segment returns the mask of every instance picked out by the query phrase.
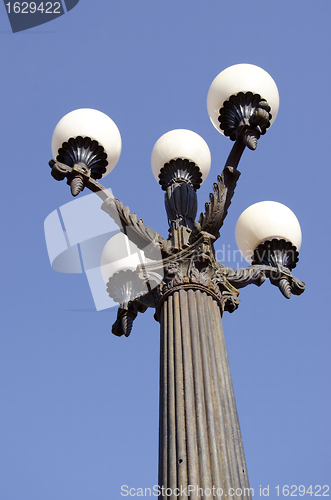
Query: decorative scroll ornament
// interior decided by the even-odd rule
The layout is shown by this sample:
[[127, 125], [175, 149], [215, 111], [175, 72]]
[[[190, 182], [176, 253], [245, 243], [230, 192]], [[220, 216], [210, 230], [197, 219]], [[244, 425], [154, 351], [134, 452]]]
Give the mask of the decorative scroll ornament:
[[[101, 208], [113, 218], [118, 224], [121, 230], [127, 235], [129, 239], [141, 249], [146, 251], [147, 247], [151, 252], [154, 244], [157, 250], [158, 250], [166, 240], [158, 233], [148, 226], [146, 227], [143, 219], [139, 219], [135, 213], [131, 213], [129, 207], [123, 205], [123, 203], [111, 195], [103, 204]], [[147, 258], [153, 259], [153, 254], [146, 254]]]
[[112, 332], [115, 336], [119, 336], [125, 335], [127, 338], [130, 334], [133, 326], [133, 322], [136, 317], [138, 313], [134, 310], [129, 310], [126, 305], [124, 305], [119, 307], [117, 314], [117, 318], [115, 322], [112, 327]]

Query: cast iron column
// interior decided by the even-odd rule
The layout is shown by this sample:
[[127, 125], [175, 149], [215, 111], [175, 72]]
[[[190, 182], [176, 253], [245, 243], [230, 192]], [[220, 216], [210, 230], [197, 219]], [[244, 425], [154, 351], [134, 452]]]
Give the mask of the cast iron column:
[[[160, 411], [159, 459], [159, 485], [172, 492], [171, 496], [163, 496], [173, 500], [180, 489], [192, 485], [190, 496], [192, 500], [217, 498], [221, 500], [223, 494], [242, 491], [246, 498], [250, 498], [248, 478], [227, 353], [222, 326], [220, 304], [216, 298], [206, 287], [183, 286], [176, 288], [164, 298], [161, 308]], [[236, 499], [244, 498], [240, 493], [232, 497]]]

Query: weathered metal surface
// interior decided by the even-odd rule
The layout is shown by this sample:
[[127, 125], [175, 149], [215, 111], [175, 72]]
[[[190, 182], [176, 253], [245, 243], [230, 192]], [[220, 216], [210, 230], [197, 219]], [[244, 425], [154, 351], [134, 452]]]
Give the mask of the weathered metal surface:
[[159, 485], [172, 490], [173, 494], [162, 498], [178, 499], [176, 487], [184, 489], [191, 485], [198, 487], [191, 494], [190, 498], [194, 500], [221, 499], [220, 491], [227, 494], [240, 488], [244, 494], [232, 498], [249, 498], [249, 485], [235, 401], [221, 322], [221, 312], [216, 300], [206, 291], [190, 289], [175, 291], [163, 302], [161, 316], [160, 438], [159, 445]]
[[[90, 176], [94, 179], [100, 179], [105, 172], [108, 164], [107, 157], [103, 147], [96, 141], [88, 137], [83, 137], [79, 136], [75, 138], [71, 138], [66, 142], [64, 142], [58, 152], [57, 160], [60, 164], [64, 164], [72, 169], [65, 174], [71, 189], [72, 196], [77, 196], [84, 188], [87, 180]], [[64, 176], [55, 168], [53, 170], [54, 160], [49, 163], [52, 168], [52, 175], [57, 180], [63, 180]]]

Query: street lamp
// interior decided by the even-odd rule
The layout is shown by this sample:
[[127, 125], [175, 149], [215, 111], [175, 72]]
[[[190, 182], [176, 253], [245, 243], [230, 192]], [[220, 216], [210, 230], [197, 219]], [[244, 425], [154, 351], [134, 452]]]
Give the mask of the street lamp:
[[[237, 167], [245, 146], [254, 150], [261, 135], [265, 134], [277, 115], [279, 103], [278, 91], [275, 82], [263, 69], [242, 63], [226, 69], [215, 78], [208, 93], [207, 108], [212, 122], [219, 132], [233, 140], [234, 144], [222, 173], [218, 177], [204, 211], [196, 221], [197, 191], [210, 170], [210, 154], [208, 146], [200, 136], [188, 130], [175, 130], [163, 135], [154, 146], [152, 154], [152, 171], [165, 193], [165, 203], [169, 224], [169, 235], [167, 239], [147, 226], [97, 181], [114, 167], [120, 154], [121, 140], [117, 127], [108, 117], [94, 110], [77, 110], [65, 116], [56, 127], [52, 142], [54, 159], [50, 163], [55, 180], [66, 179], [74, 196], [86, 187], [100, 196], [103, 201], [102, 209], [116, 221], [121, 231], [135, 247], [133, 264], [116, 257], [118, 264], [106, 278], [108, 294], [120, 304], [116, 321], [111, 329], [116, 336], [129, 335], [136, 315], [150, 307], [155, 310], [155, 318], [161, 325], [160, 365], [159, 484], [162, 497], [174, 499], [187, 494], [192, 500], [231, 497], [238, 499], [251, 497], [242, 442], [221, 319], [224, 311], [233, 312], [239, 305], [239, 289], [249, 284], [261, 285], [267, 277], [289, 299], [291, 294], [300, 295], [304, 290], [304, 284], [292, 275], [291, 270], [295, 267], [301, 242], [301, 230], [295, 215], [283, 205], [273, 202], [262, 202], [250, 207], [240, 216], [236, 228], [236, 238], [240, 251], [251, 264], [244, 269], [230, 269], [216, 261], [214, 247], [228, 210], [240, 174]], [[112, 264], [111, 250], [120, 248], [109, 241], [103, 253], [102, 267]], [[140, 251], [144, 253], [138, 263], [137, 256]]]

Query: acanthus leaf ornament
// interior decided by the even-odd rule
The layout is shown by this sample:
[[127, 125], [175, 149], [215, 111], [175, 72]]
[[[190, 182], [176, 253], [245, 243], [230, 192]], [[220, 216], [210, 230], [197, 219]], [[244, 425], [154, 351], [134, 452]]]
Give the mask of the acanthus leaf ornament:
[[231, 166], [226, 166], [223, 170], [222, 175], [217, 177], [217, 183], [213, 184], [214, 193], [209, 194], [210, 201], [205, 204], [205, 212], [200, 214], [200, 216], [194, 227], [192, 238], [200, 232], [203, 231], [207, 232], [213, 235], [217, 238], [219, 237], [219, 231], [222, 226], [232, 199], [237, 182], [240, 176], [240, 172]]
[[[125, 207], [122, 202], [117, 199], [108, 192], [109, 196], [105, 200], [101, 208], [118, 224], [120, 228], [128, 237], [131, 241], [141, 249], [144, 250], [147, 248], [153, 253], [153, 245], [157, 249], [162, 249], [166, 241], [160, 234], [148, 226], [146, 227], [142, 218], [138, 219], [136, 213], [131, 213], [129, 207]], [[152, 254], [146, 256], [152, 259], [154, 258]]]

